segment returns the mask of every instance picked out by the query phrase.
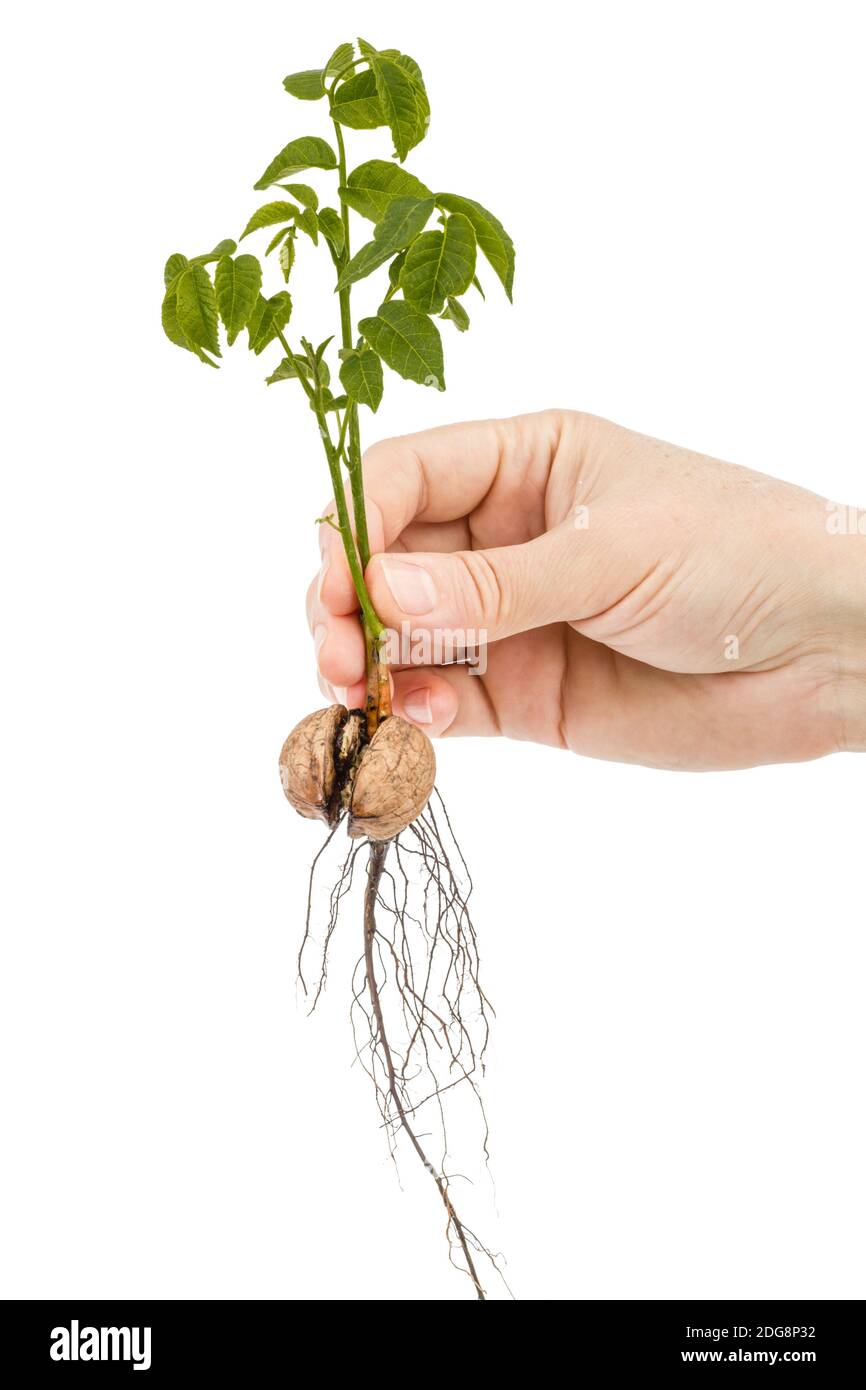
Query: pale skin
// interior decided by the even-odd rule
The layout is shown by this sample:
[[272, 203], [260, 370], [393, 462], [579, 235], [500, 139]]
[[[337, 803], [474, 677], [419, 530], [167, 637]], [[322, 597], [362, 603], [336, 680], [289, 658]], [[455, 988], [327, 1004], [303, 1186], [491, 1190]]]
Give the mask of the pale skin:
[[[591, 756], [673, 769], [729, 769], [814, 758], [837, 750], [866, 750], [866, 526], [837, 525], [825, 499], [791, 484], [642, 435], [581, 412], [553, 410], [506, 420], [458, 424], [376, 444], [363, 463], [372, 557], [366, 577], [373, 603], [385, 624], [396, 630], [485, 629], [488, 641], [486, 673], [478, 676], [462, 665], [396, 667], [393, 672], [394, 710], [432, 735], [500, 735], [550, 744]], [[307, 607], [323, 691], [351, 707], [363, 703], [364, 648], [354, 591], [337, 532], [321, 525], [322, 570], [310, 586]]]

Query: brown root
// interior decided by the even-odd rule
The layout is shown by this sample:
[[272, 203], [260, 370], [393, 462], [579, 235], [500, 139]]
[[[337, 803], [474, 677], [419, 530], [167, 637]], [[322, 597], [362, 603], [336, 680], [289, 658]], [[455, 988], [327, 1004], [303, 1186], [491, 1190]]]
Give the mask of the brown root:
[[[446, 1231], [452, 1263], [469, 1276], [478, 1299], [487, 1299], [479, 1261], [485, 1258], [503, 1278], [497, 1259], [458, 1215], [451, 1187], [458, 1177], [450, 1153], [446, 1111], [463, 1131], [472, 1111], [462, 1111], [458, 1099], [463, 1093], [476, 1108], [484, 1161], [488, 1160], [488, 1126], [478, 1087], [488, 1041], [491, 1009], [480, 983], [477, 939], [468, 909], [471, 881], [438, 792], [433, 804], [392, 842], [370, 840], [364, 899], [364, 944], [354, 972], [351, 1012], [358, 1058], [371, 1079], [394, 1160], [401, 1134], [430, 1174], [446, 1212]], [[351, 845], [330, 894], [330, 910], [322, 947], [320, 974], [311, 1005], [315, 1007], [327, 979], [328, 953], [342, 902], [352, 886], [362, 842]], [[301, 959], [311, 943], [309, 904]], [[437, 1159], [432, 1158], [431, 1142], [440, 1147]]]
[[[403, 1100], [403, 1087], [397, 1076], [393, 1055], [387, 1038], [379, 988], [376, 977], [374, 950], [377, 934], [375, 911], [388, 843], [371, 842], [368, 866], [368, 880], [365, 895], [364, 928], [364, 943], [365, 977], [376, 1026], [376, 1043], [384, 1063], [387, 1080], [387, 1094], [401, 1126], [417, 1155], [434, 1180], [447, 1214], [446, 1232], [450, 1241], [452, 1230], [458, 1242], [479, 1300], [486, 1301], [486, 1293], [480, 1281], [470, 1248], [471, 1233], [467, 1233], [450, 1198], [447, 1178], [435, 1168], [428, 1158], [410, 1122]], [[405, 1057], [402, 1070], [405, 1075]]]

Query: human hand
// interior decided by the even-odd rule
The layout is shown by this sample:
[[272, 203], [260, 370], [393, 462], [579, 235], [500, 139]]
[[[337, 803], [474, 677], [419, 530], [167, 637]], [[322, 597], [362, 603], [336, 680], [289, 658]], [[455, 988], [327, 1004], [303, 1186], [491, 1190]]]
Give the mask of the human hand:
[[[378, 443], [364, 457], [364, 476], [372, 551], [366, 581], [379, 616], [399, 634], [406, 623], [414, 638], [445, 630], [487, 631], [486, 671], [478, 675], [464, 665], [395, 667], [394, 709], [432, 734], [499, 734], [566, 747], [583, 754], [668, 768], [715, 769], [812, 758], [840, 748], [866, 748], [866, 535], [830, 533], [826, 501], [796, 486], [668, 444], [578, 412], [550, 411], [511, 419], [455, 425]], [[323, 567], [308, 593], [308, 609], [323, 689], [350, 706], [363, 704], [364, 649], [355, 596], [339, 537], [329, 526], [320, 526]]]

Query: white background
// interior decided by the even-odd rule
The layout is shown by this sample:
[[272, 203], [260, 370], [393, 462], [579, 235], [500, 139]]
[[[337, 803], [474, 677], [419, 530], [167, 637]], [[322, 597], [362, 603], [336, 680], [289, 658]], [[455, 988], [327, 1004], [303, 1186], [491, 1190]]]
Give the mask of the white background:
[[[466, 417], [569, 405], [798, 482], [841, 501], [866, 505], [864, 373], [863, 37], [856, 3], [712, 3], [472, 5], [204, 3], [142, 5], [42, 3], [7, 14], [1, 87], [6, 140], [3, 297], [2, 692], [2, 1292], [7, 1295], [463, 1300], [472, 1289], [447, 1266], [436, 1194], [406, 1156], [399, 1191], [365, 1077], [351, 1065], [347, 978], [360, 936], [357, 907], [339, 930], [328, 997], [313, 1021], [296, 1008], [293, 976], [309, 860], [321, 837], [284, 805], [274, 762], [288, 728], [319, 702], [302, 599], [317, 553], [314, 520], [327, 492], [310, 414], [239, 344], [217, 374], [169, 346], [159, 328], [162, 264], [172, 250], [193, 255], [238, 232], [260, 199], [251, 184], [291, 135], [327, 132], [320, 108], [291, 101], [280, 82], [357, 33], [420, 59], [434, 110], [429, 136], [407, 165], [430, 184], [474, 196], [501, 216], [519, 248], [513, 309], [491, 275], [464, 338], [445, 327], [449, 391], [441, 397], [389, 376], [385, 404], [366, 438]], [[473, 868], [487, 987], [498, 1009], [487, 1087], [499, 1214], [484, 1217], [519, 1298], [864, 1297], [864, 764], [856, 758], [697, 777], [594, 762], [527, 745], [455, 740], [439, 746], [440, 781]], [[334, 329], [326, 259], [296, 298], [296, 323], [322, 338]], [[391, 154], [386, 133], [350, 134], [350, 163]]]

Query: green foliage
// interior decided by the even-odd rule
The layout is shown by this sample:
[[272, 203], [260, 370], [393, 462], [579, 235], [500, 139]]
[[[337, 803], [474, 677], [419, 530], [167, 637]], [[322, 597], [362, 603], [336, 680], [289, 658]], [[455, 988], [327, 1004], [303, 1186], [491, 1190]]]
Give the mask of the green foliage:
[[434, 208], [433, 197], [419, 199], [411, 196], [396, 198], [389, 204], [380, 222], [376, 224], [373, 240], [365, 245], [345, 266], [338, 280], [339, 290], [365, 277], [399, 251], [407, 247], [422, 230]]
[[212, 251], [199, 256], [193, 257], [191, 263], [196, 264], [205, 265], [219, 260], [222, 255], [231, 255], [237, 250], [237, 244], [231, 239], [220, 241]]
[[263, 190], [285, 178], [289, 178], [298, 173], [315, 168], [330, 170], [337, 169], [337, 158], [332, 148], [325, 140], [315, 136], [304, 136], [289, 142], [270, 163], [263, 174], [253, 187], [258, 190]]
[[309, 364], [302, 358], [289, 359], [284, 357], [274, 372], [266, 379], [266, 383], [270, 385], [284, 380], [297, 379], [300, 375], [309, 380], [311, 374]]
[[187, 258], [180, 253], [174, 253], [167, 259], [164, 271], [164, 284], [166, 289], [168, 289], [177, 276], [188, 266], [189, 262]]
[[272, 238], [267, 247], [265, 252], [265, 256], [269, 255], [274, 249], [279, 246], [293, 228], [291, 224], [281, 227]]
[[201, 265], [191, 265], [178, 276], [176, 290], [176, 306], [177, 324], [191, 345], [216, 356], [220, 355], [217, 326], [217, 310], [214, 289], [206, 269]]
[[216, 301], [220, 317], [227, 331], [228, 344], [232, 345], [240, 332], [247, 324], [259, 297], [262, 280], [262, 271], [260, 263], [254, 256], [243, 254], [233, 259], [230, 255], [222, 257], [217, 265], [214, 282]]
[[204, 363], [212, 367], [218, 366], [204, 352], [190, 341], [180, 327], [177, 316], [177, 294], [175, 288], [170, 288], [163, 299], [162, 310], [162, 325], [166, 335], [172, 343], [194, 354]]
[[515, 257], [513, 243], [502, 225], [495, 216], [475, 201], [453, 194], [437, 194], [436, 201], [439, 208], [452, 213], [461, 213], [472, 223], [479, 246], [501, 281], [510, 301], [512, 297]]
[[299, 183], [289, 183], [280, 185], [288, 193], [303, 207], [316, 211], [319, 203], [318, 196], [315, 190], [307, 184]]
[[351, 172], [344, 186], [340, 188], [340, 196], [351, 208], [375, 223], [380, 221], [392, 200], [401, 196], [411, 196], [421, 199], [434, 196], [429, 188], [409, 172], [390, 162], [381, 160], [369, 160]]
[[240, 237], [241, 241], [252, 232], [271, 225], [294, 220], [299, 210], [295, 204], [287, 201], [276, 201], [263, 205], [252, 215]]
[[296, 251], [294, 229], [289, 229], [286, 239], [280, 249], [279, 258], [279, 263], [283, 276], [285, 282], [288, 283], [291, 271], [294, 263]]
[[258, 356], [288, 323], [292, 308], [291, 298], [287, 291], [281, 291], [267, 300], [259, 294], [249, 317], [247, 325], [250, 349]]
[[[384, 395], [383, 364], [407, 380], [444, 390], [445, 373], [438, 317], [467, 332], [471, 321], [461, 298], [473, 285], [483, 297], [476, 264], [480, 250], [512, 298], [515, 260], [513, 243], [499, 220], [479, 202], [455, 193], [436, 193], [401, 165], [426, 134], [431, 111], [422, 73], [416, 61], [394, 48], [379, 49], [362, 39], [339, 45], [323, 67], [298, 71], [283, 79], [286, 92], [302, 101], [324, 101], [334, 129], [335, 144], [314, 134], [290, 139], [254, 185], [259, 191], [276, 187], [283, 195], [254, 211], [239, 240], [260, 229], [274, 228], [264, 255], [276, 252], [283, 283], [302, 272], [304, 258], [295, 266], [301, 231], [315, 247], [322, 241], [334, 266], [341, 336], [334, 347], [329, 338], [315, 348], [305, 338], [295, 350], [284, 336], [292, 314], [292, 300], [285, 288], [268, 297], [262, 291], [262, 267], [257, 257], [238, 253], [235, 241], [224, 241], [202, 256], [170, 255], [164, 269], [163, 328], [172, 342], [212, 367], [220, 355], [218, 324], [223, 323], [230, 346], [246, 328], [251, 351], [257, 355], [278, 340], [283, 352], [267, 383], [297, 380], [327, 437], [327, 417], [337, 415], [338, 440], [329, 446], [350, 470], [360, 459], [357, 411], [362, 404], [375, 413]], [[389, 128], [395, 158], [366, 160], [348, 172], [345, 149], [348, 133]], [[351, 287], [387, 265], [387, 280], [380, 308], [352, 329]], [[372, 238], [349, 245], [349, 210], [373, 224]], [[337, 174], [339, 206], [321, 206], [319, 176]], [[327, 358], [338, 351], [341, 394], [334, 394]], [[426, 229], [436, 208], [440, 225]], [[309, 182], [293, 181], [309, 173]]]
[[476, 251], [476, 238], [471, 222], [462, 213], [456, 213], [446, 219], [444, 229], [425, 232], [415, 240], [408, 250], [399, 280], [405, 299], [428, 314], [442, 312], [447, 297], [459, 295], [469, 288], [475, 271]]
[[367, 69], [353, 75], [338, 87], [332, 102], [332, 115], [341, 125], [360, 130], [381, 127], [388, 123], [384, 111], [373, 72]]
[[350, 41], [338, 46], [327, 63], [325, 69], [326, 77], [335, 77], [354, 60], [354, 46]]
[[381, 361], [375, 351], [367, 349], [352, 354], [343, 363], [340, 370], [340, 380], [350, 398], [360, 404], [366, 405], [375, 413], [382, 399], [384, 385]]
[[325, 207], [318, 212], [317, 219], [320, 231], [331, 247], [334, 257], [338, 262], [343, 251], [345, 240], [344, 228], [340, 214], [330, 207]]
[[296, 217], [297, 226], [307, 234], [315, 245], [318, 245], [318, 221], [316, 212], [311, 208], [305, 208], [298, 211]]
[[283, 83], [285, 89], [290, 94], [302, 100], [317, 100], [325, 95], [324, 79], [325, 75], [322, 70], [308, 70], [287, 76]]
[[463, 304], [457, 299], [449, 296], [446, 303], [446, 308], [440, 316], [444, 319], [452, 321], [460, 332], [466, 332], [470, 325], [470, 318]]
[[445, 390], [443, 354], [440, 334], [436, 326], [428, 316], [404, 301], [394, 300], [381, 305], [376, 316], [360, 320], [359, 330], [368, 343], [387, 365], [404, 378], [440, 390]]
[[364, 40], [359, 38], [359, 50], [366, 59], [373, 74], [377, 93], [385, 119], [391, 130], [396, 156], [402, 163], [411, 149], [423, 139], [429, 123], [429, 104], [420, 71], [415, 63], [392, 50], [379, 52]]

